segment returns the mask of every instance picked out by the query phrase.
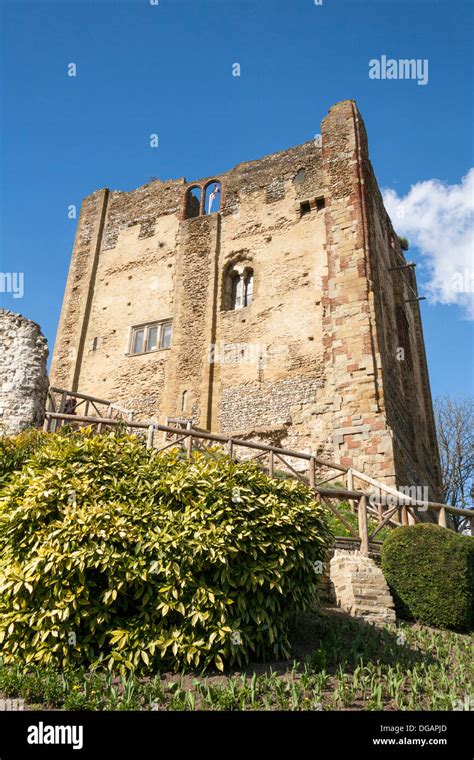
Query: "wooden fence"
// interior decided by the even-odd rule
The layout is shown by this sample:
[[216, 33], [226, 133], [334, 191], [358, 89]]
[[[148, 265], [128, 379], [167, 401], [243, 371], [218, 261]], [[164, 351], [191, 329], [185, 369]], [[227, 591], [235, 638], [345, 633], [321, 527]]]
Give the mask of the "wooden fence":
[[[308, 485], [330, 509], [337, 519], [346, 529], [352, 539], [359, 542], [361, 554], [368, 555], [370, 544], [384, 527], [414, 524], [422, 521], [418, 513], [422, 512], [427, 519], [451, 529], [449, 514], [460, 516], [469, 521], [472, 536], [474, 533], [474, 513], [470, 510], [462, 509], [443, 504], [415, 499], [392, 486], [382, 483], [359, 471], [309, 453], [289, 450], [254, 441], [239, 439], [194, 428], [190, 420], [172, 419], [165, 425], [134, 420], [132, 412], [109, 401], [88, 395], [53, 387], [50, 391], [43, 430], [53, 433], [66, 424], [75, 428], [83, 426], [96, 427], [99, 432], [119, 426], [140, 436], [148, 448], [155, 448], [162, 452], [174, 447], [181, 447], [189, 458], [194, 450], [206, 451], [212, 456], [222, 449], [235, 460], [250, 459], [260, 461], [270, 477], [293, 477]], [[342, 501], [348, 501], [357, 516], [357, 531], [335, 505]], [[340, 481], [333, 487], [325, 486], [332, 481]], [[362, 489], [355, 487], [356, 481], [362, 484]], [[78, 408], [85, 413], [78, 415]]]

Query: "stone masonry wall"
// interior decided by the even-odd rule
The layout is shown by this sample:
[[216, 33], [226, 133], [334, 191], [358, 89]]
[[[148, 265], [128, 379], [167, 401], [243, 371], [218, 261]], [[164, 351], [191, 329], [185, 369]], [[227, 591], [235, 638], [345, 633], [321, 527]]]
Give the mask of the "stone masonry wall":
[[396, 619], [394, 602], [381, 568], [376, 563], [372, 558], [360, 555], [359, 553], [336, 549], [333, 557], [330, 561], [330, 585], [332, 598], [335, 603], [352, 616], [376, 624], [394, 624]]
[[46, 340], [37, 324], [19, 315], [3, 309], [0, 312], [0, 434], [13, 435], [27, 428], [40, 426], [43, 421], [48, 385], [46, 366], [48, 351]]
[[[144, 419], [185, 416], [200, 427], [265, 441], [335, 459], [393, 485], [427, 484], [434, 496], [439, 485], [439, 468], [427, 369], [418, 304], [406, 304], [415, 276], [408, 282], [388, 270], [404, 259], [382, 202], [368, 156], [367, 135], [354, 101], [343, 101], [332, 107], [321, 125], [322, 142], [311, 141], [238, 166], [221, 175], [194, 180], [155, 181], [131, 192], [97, 191], [83, 201], [52, 364], [52, 383], [123, 403]], [[135, 355], [129, 349], [133, 327], [162, 320], [173, 321], [172, 346]], [[239, 267], [253, 270], [253, 302], [241, 309], [229, 309], [230, 275]], [[411, 360], [401, 363], [396, 359], [402, 310], [405, 316]], [[221, 182], [220, 211], [205, 215], [206, 187]], [[201, 202], [189, 200], [193, 187], [201, 190]]]
[[[398, 485], [413, 485], [428, 486], [433, 501], [441, 501], [439, 457], [419, 305], [416, 299], [418, 293], [414, 268], [393, 269], [407, 264], [405, 257], [384, 206], [370, 162], [366, 159], [364, 163], [365, 186], [368, 200], [369, 232], [372, 260], [377, 330], [381, 362], [380, 394], [383, 399], [387, 424], [393, 435], [394, 463]], [[404, 346], [398, 322], [403, 320], [406, 324], [406, 335], [409, 344]]]

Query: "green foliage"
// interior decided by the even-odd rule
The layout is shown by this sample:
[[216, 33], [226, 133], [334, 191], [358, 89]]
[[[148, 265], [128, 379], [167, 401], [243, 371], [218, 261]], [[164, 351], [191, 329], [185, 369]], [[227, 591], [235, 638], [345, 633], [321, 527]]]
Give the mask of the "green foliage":
[[396, 629], [390, 628], [380, 629], [335, 613], [318, 615], [311, 627], [311, 637], [314, 650], [303, 662], [290, 662], [285, 670], [279, 662], [278, 673], [270, 668], [260, 676], [255, 673], [205, 676], [162, 674], [144, 678], [132, 672], [118, 676], [104, 669], [67, 668], [59, 671], [51, 666], [31, 665], [26, 671], [21, 665], [0, 666], [0, 697], [25, 699], [30, 709], [101, 710], [226, 710], [311, 710], [468, 710], [472, 709], [472, 655], [470, 637], [449, 631], [438, 631], [405, 624]]
[[419, 524], [395, 529], [384, 542], [382, 550], [382, 568], [393, 595], [399, 616], [412, 619], [437, 627], [463, 631], [471, 628], [474, 621], [474, 538], [457, 534], [434, 524]]
[[[342, 537], [354, 537], [349, 530], [327, 506], [327, 521], [330, 529], [335, 536]], [[358, 536], [358, 515], [352, 509], [349, 501], [345, 501], [335, 504], [338, 511], [353, 528]], [[374, 541], [384, 541], [387, 536], [391, 533], [392, 528], [386, 526], [379, 531], [375, 536]], [[368, 525], [369, 535], [374, 531], [378, 524], [374, 518], [368, 517]]]
[[406, 237], [398, 236], [398, 240], [403, 251], [407, 251], [409, 248], [409, 242]]
[[314, 562], [322, 561], [332, 537], [324, 521], [322, 507], [312, 499], [311, 491], [296, 480], [272, 481], [253, 463], [236, 463], [227, 457], [196, 454], [192, 460], [182, 460], [176, 450], [164, 455], [148, 450], [132, 435], [94, 435], [88, 430], [65, 436], [51, 435], [6, 487], [0, 502], [0, 637], [4, 662], [61, 666], [100, 664], [119, 670], [216, 666], [245, 661], [251, 656], [264, 658], [288, 655], [288, 625], [295, 615], [313, 604], [317, 576]]
[[21, 469], [33, 452], [39, 448], [46, 439], [46, 434], [35, 429], [29, 429], [15, 436], [10, 436], [0, 435], [0, 491], [10, 479], [13, 473]]

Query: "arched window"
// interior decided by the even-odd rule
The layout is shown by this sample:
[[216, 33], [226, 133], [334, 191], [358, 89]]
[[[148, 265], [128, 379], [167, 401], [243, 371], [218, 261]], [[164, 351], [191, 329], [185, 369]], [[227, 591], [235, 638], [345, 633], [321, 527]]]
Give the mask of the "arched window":
[[189, 187], [186, 192], [185, 211], [184, 219], [187, 219], [196, 217], [200, 215], [201, 197], [201, 189], [199, 186]]
[[235, 268], [230, 272], [231, 280], [231, 297], [230, 308], [234, 310], [250, 306], [253, 300], [253, 285], [254, 279], [253, 270], [248, 268], [243, 269]]
[[185, 412], [186, 411], [187, 403], [187, 398], [188, 394], [186, 390], [184, 390], [182, 394], [181, 405], [181, 412]]
[[220, 210], [221, 184], [219, 181], [212, 181], [206, 186], [205, 195], [205, 205], [204, 214], [210, 214], [216, 212]]

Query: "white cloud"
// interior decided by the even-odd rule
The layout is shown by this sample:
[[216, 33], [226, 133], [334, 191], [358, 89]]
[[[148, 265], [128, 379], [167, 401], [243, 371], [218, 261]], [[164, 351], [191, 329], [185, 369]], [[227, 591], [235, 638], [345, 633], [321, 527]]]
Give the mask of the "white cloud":
[[397, 234], [407, 237], [411, 246], [417, 247], [426, 266], [429, 278], [423, 287], [429, 292], [432, 301], [444, 304], [456, 304], [462, 308], [467, 318], [474, 319], [474, 170], [472, 167], [459, 184], [449, 185], [435, 179], [416, 183], [405, 196], [400, 197], [395, 190], [389, 188], [382, 191], [384, 202]]

